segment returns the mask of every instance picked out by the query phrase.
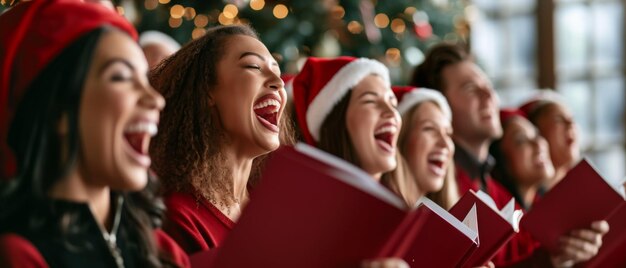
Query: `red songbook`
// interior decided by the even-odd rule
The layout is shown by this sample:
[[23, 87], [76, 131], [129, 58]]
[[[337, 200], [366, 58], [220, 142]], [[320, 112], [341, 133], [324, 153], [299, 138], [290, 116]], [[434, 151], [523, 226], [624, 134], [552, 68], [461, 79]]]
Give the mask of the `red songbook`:
[[597, 255], [589, 261], [577, 265], [577, 267], [581, 267], [590, 268], [594, 267], [601, 268], [621, 268], [626, 267], [626, 202], [622, 202], [622, 204], [607, 220], [609, 224], [610, 228], [609, 232], [604, 236], [602, 245]]
[[[442, 222], [437, 214], [446, 211], [426, 200], [417, 208], [408, 208], [400, 199], [358, 168], [336, 157], [304, 144], [299, 144], [294, 147], [284, 147], [273, 153], [267, 164], [260, 184], [251, 194], [251, 199], [234, 228], [223, 243], [215, 259], [214, 267], [358, 267], [363, 260], [395, 256], [415, 259], [412, 265], [423, 267], [421, 261], [436, 257], [443, 260], [448, 256], [467, 255], [475, 247], [476, 233], [450, 215]], [[467, 246], [462, 253], [454, 252], [459, 247], [458, 243]], [[197, 268], [206, 264], [196, 263]], [[463, 226], [456, 230], [455, 225]], [[407, 231], [399, 233], [400, 229]]]
[[444, 209], [429, 199], [424, 197], [418, 203], [417, 209], [408, 215], [383, 247], [378, 257], [397, 257], [402, 258], [410, 265], [416, 267], [459, 267], [463, 266], [476, 249], [478, 245], [478, 236], [476, 210], [474, 206], [464, 216], [463, 222], [457, 219]]
[[588, 228], [592, 222], [607, 219], [624, 201], [623, 187], [618, 187], [610, 184], [593, 168], [587, 160], [583, 159], [572, 169], [568, 173], [562, 180], [543, 196], [521, 220], [521, 227], [529, 231], [533, 237], [551, 252], [558, 252], [558, 239], [570, 231], [575, 229]]
[[478, 224], [478, 232], [480, 239], [479, 247], [469, 259], [464, 267], [475, 267], [485, 265], [498, 251], [503, 246], [519, 231], [519, 222], [524, 212], [515, 209], [515, 201], [513, 198], [499, 211], [493, 199], [487, 194], [481, 191], [475, 192], [469, 189], [462, 197], [450, 210], [450, 213], [461, 220], [469, 210], [475, 205], [476, 209]]

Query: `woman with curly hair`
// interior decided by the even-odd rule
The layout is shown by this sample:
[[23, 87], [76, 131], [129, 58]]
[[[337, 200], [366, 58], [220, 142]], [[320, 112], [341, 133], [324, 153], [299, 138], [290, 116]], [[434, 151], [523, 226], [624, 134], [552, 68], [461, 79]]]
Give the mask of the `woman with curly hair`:
[[278, 64], [251, 28], [242, 24], [212, 28], [202, 37], [188, 44], [172, 56], [163, 61], [150, 75], [151, 82], [164, 96], [168, 104], [163, 111], [160, 124], [161, 130], [150, 147], [155, 163], [154, 168], [165, 188], [166, 204], [168, 208], [165, 230], [190, 254], [219, 246], [234, 224], [248, 200], [249, 186], [258, 176], [264, 155], [276, 149], [282, 144], [291, 143], [289, 122], [283, 113], [287, 99]]

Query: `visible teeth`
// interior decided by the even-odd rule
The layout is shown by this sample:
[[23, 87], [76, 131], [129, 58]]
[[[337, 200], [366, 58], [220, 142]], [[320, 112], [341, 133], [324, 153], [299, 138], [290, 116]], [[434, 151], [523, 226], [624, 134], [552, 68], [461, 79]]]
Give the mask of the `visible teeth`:
[[146, 133], [150, 135], [151, 136], [153, 136], [157, 134], [158, 130], [157, 124], [152, 122], [136, 122], [138, 123], [128, 124], [124, 130], [124, 133]]
[[255, 105], [254, 105], [253, 109], [259, 109], [271, 106], [275, 107], [275, 111], [277, 111], [280, 109], [281, 105], [279, 101], [275, 99], [268, 99], [264, 101]]
[[375, 131], [374, 135], [377, 135], [385, 133], [392, 133], [392, 134], [397, 132], [397, 127], [395, 126], [386, 126], [381, 128], [380, 128]]
[[446, 155], [442, 154], [432, 154], [434, 155], [430, 155], [428, 158], [429, 161], [440, 161], [442, 162], [447, 160], [447, 159]]

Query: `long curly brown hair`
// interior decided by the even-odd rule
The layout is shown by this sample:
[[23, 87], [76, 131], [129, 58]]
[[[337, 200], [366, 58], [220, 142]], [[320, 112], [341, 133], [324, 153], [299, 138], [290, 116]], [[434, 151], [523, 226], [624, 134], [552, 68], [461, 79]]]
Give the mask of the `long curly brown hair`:
[[[150, 153], [154, 162], [153, 167], [166, 191], [189, 192], [200, 195], [212, 203], [227, 206], [237, 202], [233, 196], [231, 171], [224, 167], [225, 157], [221, 150], [221, 145], [227, 142], [228, 138], [223, 128], [217, 108], [209, 103], [209, 95], [216, 85], [218, 76], [217, 65], [224, 53], [228, 39], [239, 34], [259, 39], [252, 27], [244, 25], [232, 25], [211, 28], [204, 36], [189, 43], [176, 53], [163, 61], [149, 74], [150, 82], [165, 97], [167, 105], [161, 114], [160, 131], [150, 144]], [[279, 124], [281, 128], [280, 134], [281, 144], [289, 144], [293, 143], [290, 119], [283, 113]], [[250, 177], [250, 183], [255, 183], [259, 176], [265, 156], [255, 158]], [[222, 200], [216, 200], [216, 196], [220, 196]]]

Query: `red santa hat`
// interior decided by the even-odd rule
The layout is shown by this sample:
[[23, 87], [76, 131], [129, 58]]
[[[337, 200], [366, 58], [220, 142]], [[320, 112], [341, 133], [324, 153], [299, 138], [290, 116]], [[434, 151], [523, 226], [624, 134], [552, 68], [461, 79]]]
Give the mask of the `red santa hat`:
[[430, 101], [434, 102], [439, 106], [443, 113], [446, 118], [451, 121], [452, 119], [452, 115], [450, 107], [445, 97], [439, 91], [431, 89], [425, 88], [418, 88], [411, 86], [393, 86], [392, 88], [398, 100], [398, 105], [397, 110], [402, 116], [410, 110], [415, 106], [425, 101]]
[[305, 139], [307, 143], [314, 144], [319, 141], [320, 129], [326, 118], [340, 100], [354, 87], [368, 75], [373, 74], [380, 76], [390, 88], [389, 72], [387, 67], [381, 63], [375, 60], [364, 58], [342, 57], [331, 59], [316, 58], [310, 57], [307, 61], [301, 71], [293, 80], [293, 94], [298, 123]]
[[500, 112], [500, 120], [502, 127], [509, 120], [515, 117], [518, 117], [527, 118], [527, 115], [523, 110], [519, 109], [501, 109]]
[[133, 39], [137, 40], [137, 33], [131, 24], [118, 14], [101, 5], [77, 0], [34, 0], [17, 4], [0, 16], [0, 160], [2, 164], [0, 168], [0, 178], [6, 178], [15, 174], [15, 162], [6, 143], [8, 129], [13, 113], [21, 97], [30, 84], [49, 63], [66, 47], [83, 35], [97, 28], [107, 25], [115, 27], [129, 34]]
[[539, 90], [539, 92], [533, 96], [527, 101], [518, 108], [525, 113], [527, 118], [532, 117], [535, 112], [540, 108], [547, 104], [554, 103], [563, 105], [563, 100], [561, 96], [557, 93], [552, 90]]

